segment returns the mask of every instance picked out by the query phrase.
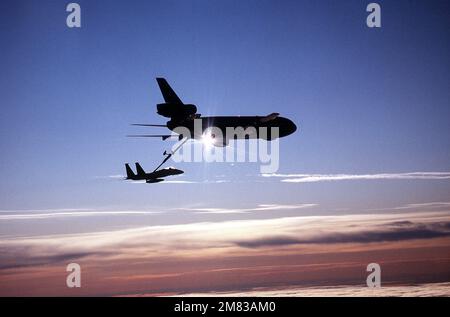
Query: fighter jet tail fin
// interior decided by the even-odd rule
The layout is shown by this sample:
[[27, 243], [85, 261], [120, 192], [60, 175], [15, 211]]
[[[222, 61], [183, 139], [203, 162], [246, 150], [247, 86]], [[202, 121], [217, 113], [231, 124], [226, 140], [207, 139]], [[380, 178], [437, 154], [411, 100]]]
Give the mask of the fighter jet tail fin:
[[158, 84], [164, 99], [166, 103], [171, 104], [178, 104], [183, 105], [183, 103], [170, 86], [166, 80], [167, 79], [161, 78], [156, 78]]
[[125, 164], [127, 176], [128, 179], [131, 179], [135, 177], [136, 176], [130, 167], [128, 163], [126, 164]]
[[143, 168], [142, 168], [138, 162], [135, 163], [136, 167], [137, 175], [141, 176], [146, 174]]

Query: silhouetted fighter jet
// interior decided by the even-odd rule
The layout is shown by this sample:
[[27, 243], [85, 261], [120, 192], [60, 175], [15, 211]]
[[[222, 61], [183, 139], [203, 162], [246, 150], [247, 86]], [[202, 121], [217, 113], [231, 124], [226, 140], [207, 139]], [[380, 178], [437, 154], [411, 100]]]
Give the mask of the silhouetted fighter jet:
[[140, 165], [140, 164], [136, 162], [136, 175], [130, 167], [128, 163], [125, 164], [127, 175], [126, 179], [133, 180], [144, 180], [148, 183], [156, 183], [164, 181], [164, 177], [181, 174], [185, 173], [181, 170], [173, 168], [168, 168], [157, 170], [159, 167], [150, 173], [146, 173]]
[[[164, 78], [156, 78], [158, 84], [165, 102], [157, 105], [157, 114], [171, 119], [165, 125], [155, 124], [132, 124], [139, 126], [162, 127], [166, 127], [172, 131], [178, 127], [183, 127], [191, 131], [189, 136], [179, 135], [180, 140], [184, 137], [188, 137], [194, 139], [201, 139], [205, 137], [205, 131], [211, 131], [212, 128], [221, 130], [222, 139], [216, 137], [213, 132], [209, 137], [213, 139], [212, 143], [216, 146], [227, 146], [230, 138], [226, 136], [227, 128], [236, 128], [241, 127], [244, 129], [251, 127], [255, 128], [253, 135], [243, 134], [240, 136], [233, 135], [233, 139], [246, 138], [262, 138], [268, 140], [272, 140], [278, 137], [283, 137], [291, 134], [295, 132], [297, 128], [295, 124], [289, 119], [279, 116], [279, 113], [275, 113], [265, 116], [217, 116], [203, 117], [197, 113], [197, 107], [192, 104], [184, 104]], [[159, 135], [129, 135], [132, 137], [159, 137], [165, 140], [173, 136], [169, 134], [161, 134]], [[194, 119], [201, 119], [201, 127], [200, 131], [194, 130]], [[278, 135], [271, 135], [271, 127], [278, 127]], [[261, 129], [265, 127], [267, 132], [264, 136]]]

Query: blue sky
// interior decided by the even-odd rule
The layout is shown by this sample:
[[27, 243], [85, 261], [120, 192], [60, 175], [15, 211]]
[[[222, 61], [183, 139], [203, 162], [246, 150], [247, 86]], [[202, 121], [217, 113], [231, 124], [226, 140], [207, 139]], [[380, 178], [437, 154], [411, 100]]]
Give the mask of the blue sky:
[[65, 24], [65, 1], [16, 1], [1, 3], [1, 82], [2, 108], [0, 138], [2, 151], [0, 208], [4, 210], [70, 208], [168, 208], [195, 205], [239, 207], [258, 204], [317, 203], [329, 207], [358, 209], [394, 206], [409, 203], [447, 200], [450, 188], [447, 180], [410, 181], [392, 180], [298, 184], [282, 183], [277, 179], [265, 179], [261, 187], [258, 164], [184, 163], [178, 166], [187, 172], [181, 179], [198, 181], [226, 179], [229, 183], [136, 185], [107, 177], [123, 173], [123, 163], [138, 161], [149, 170], [161, 160], [161, 153], [172, 145], [157, 140], [127, 139], [125, 134], [151, 131], [128, 126], [133, 122], [163, 123], [167, 120], [155, 114], [155, 105], [162, 100], [154, 78], [161, 75], [167, 78], [183, 101], [196, 104], [203, 115], [261, 115], [277, 112], [292, 119], [299, 127], [299, 132], [281, 140], [280, 173], [357, 174], [417, 172], [445, 172], [449, 170], [450, 148], [449, 68], [448, 3], [444, 1], [410, 1], [382, 2], [382, 29], [369, 29], [366, 25], [366, 1], [285, 1], [281, 3], [270, 1], [134, 1], [79, 1], [82, 9], [82, 29], [68, 29]]
[[[286, 295], [276, 288], [312, 285], [365, 285], [367, 262], [381, 263], [384, 282], [408, 284], [433, 283], [422, 289], [449, 294], [450, 240], [450, 59], [450, 5], [448, 1], [380, 1], [382, 28], [372, 30], [365, 25], [367, 1], [263, 1], [169, 1], [80, 0], [83, 27], [70, 30], [66, 25], [66, 1], [29, 1], [0, 1], [0, 152], [0, 295], [92, 295], [175, 294], [224, 291], [245, 292], [257, 286]], [[116, 177], [124, 174], [124, 163], [140, 162], [148, 171], [162, 161], [162, 153], [174, 144], [170, 141], [125, 138], [126, 134], [167, 132], [160, 128], [131, 127], [131, 122], [164, 124], [167, 119], [156, 115], [156, 104], [163, 100], [154, 77], [165, 77], [184, 102], [196, 104], [202, 115], [265, 115], [275, 112], [293, 120], [299, 128], [296, 133], [280, 140], [280, 167], [276, 175], [262, 175], [257, 163], [169, 163], [186, 172], [176, 179], [184, 183], [135, 184]], [[80, 263], [84, 273], [82, 289], [67, 289], [65, 269], [68, 262]]]

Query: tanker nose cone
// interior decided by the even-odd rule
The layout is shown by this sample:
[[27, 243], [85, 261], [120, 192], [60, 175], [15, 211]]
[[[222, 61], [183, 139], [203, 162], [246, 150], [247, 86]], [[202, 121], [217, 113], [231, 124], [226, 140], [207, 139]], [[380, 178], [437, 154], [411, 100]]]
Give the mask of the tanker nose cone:
[[289, 119], [280, 117], [279, 120], [279, 129], [280, 137], [284, 137], [294, 133], [297, 129], [297, 127], [294, 122]]
[[294, 122], [288, 119], [289, 121], [288, 128], [288, 132], [287, 134], [289, 135], [294, 133], [297, 129], [297, 127]]

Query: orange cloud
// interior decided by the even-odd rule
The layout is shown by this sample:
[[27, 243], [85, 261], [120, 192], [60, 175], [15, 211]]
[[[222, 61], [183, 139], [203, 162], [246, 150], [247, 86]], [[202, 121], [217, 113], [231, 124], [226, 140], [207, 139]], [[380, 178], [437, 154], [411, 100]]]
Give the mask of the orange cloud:
[[[300, 285], [339, 285], [356, 284], [364, 286], [366, 275], [366, 264], [377, 261], [382, 267], [384, 283], [408, 283], [447, 282], [450, 275], [450, 215], [445, 212], [419, 213], [302, 217], [292, 217], [258, 220], [239, 220], [219, 222], [145, 227], [121, 230], [75, 234], [4, 239], [0, 241], [1, 266], [0, 273], [0, 295], [82, 295], [179, 294], [197, 292], [243, 291], [259, 287], [272, 287]], [[68, 289], [65, 285], [65, 266], [71, 262], [78, 262], [82, 268], [82, 289]]]

